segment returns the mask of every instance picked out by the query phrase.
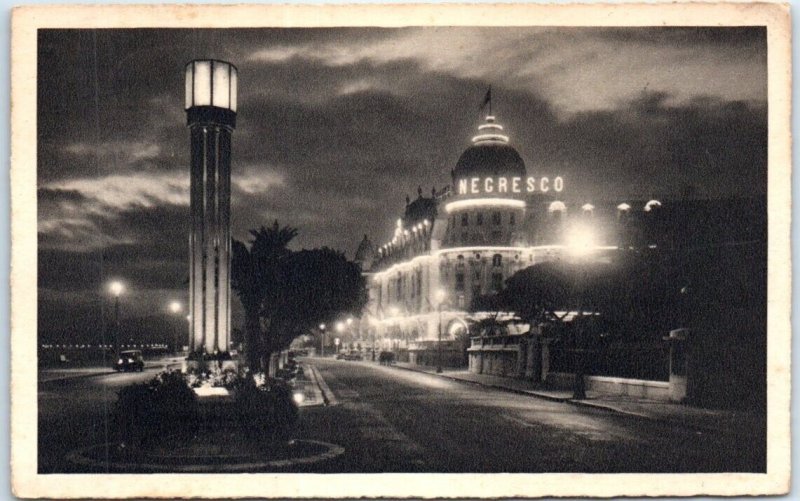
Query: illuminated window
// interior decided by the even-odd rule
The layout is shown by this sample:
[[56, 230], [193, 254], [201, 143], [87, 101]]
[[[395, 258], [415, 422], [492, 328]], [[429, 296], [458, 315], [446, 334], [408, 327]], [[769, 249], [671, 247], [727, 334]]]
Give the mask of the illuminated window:
[[468, 213], [463, 213], [461, 217], [461, 225], [464, 226], [468, 226]]
[[476, 219], [476, 224], [478, 225], [482, 225], [483, 223], [483, 213], [478, 211]]
[[492, 265], [495, 266], [501, 266], [502, 264], [502, 256], [499, 254], [495, 254], [492, 259]]
[[515, 223], [515, 213], [511, 212], [509, 216], [509, 223], [510, 225], [514, 225]]
[[501, 213], [499, 212], [493, 212], [492, 215], [492, 223], [495, 225], [500, 225], [501, 223]]

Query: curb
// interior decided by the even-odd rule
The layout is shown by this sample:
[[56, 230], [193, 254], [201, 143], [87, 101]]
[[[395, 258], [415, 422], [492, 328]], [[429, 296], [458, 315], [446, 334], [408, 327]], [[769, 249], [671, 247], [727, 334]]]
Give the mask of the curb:
[[85, 456], [86, 453], [94, 449], [115, 445], [110, 443], [102, 444], [86, 447], [70, 452], [66, 457], [67, 461], [79, 466], [102, 467], [110, 467], [116, 470], [136, 470], [148, 472], [179, 473], [207, 473], [256, 471], [266, 468], [285, 468], [300, 465], [307, 465], [335, 458], [345, 452], [345, 448], [335, 444], [314, 440], [298, 440], [294, 442], [303, 442], [323, 446], [328, 450], [316, 455], [297, 458], [274, 460], [258, 460], [254, 459], [249, 462], [226, 464], [188, 465], [165, 465], [157, 463], [133, 463], [123, 462], [113, 463], [99, 462]]
[[319, 373], [318, 369], [312, 364], [307, 364], [311, 369], [314, 380], [320, 390], [325, 406], [331, 406], [339, 404], [333, 393], [327, 384]]

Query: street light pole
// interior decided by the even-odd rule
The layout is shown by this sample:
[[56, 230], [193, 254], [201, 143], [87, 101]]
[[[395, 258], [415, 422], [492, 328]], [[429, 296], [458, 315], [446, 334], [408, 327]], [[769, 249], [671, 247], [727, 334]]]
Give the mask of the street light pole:
[[120, 331], [120, 305], [119, 298], [124, 289], [124, 287], [122, 283], [118, 281], [114, 281], [109, 284], [109, 290], [115, 296], [114, 316], [115, 330], [114, 337], [115, 359], [119, 359], [120, 345], [119, 347]]
[[[179, 314], [182, 310], [182, 304], [178, 301], [172, 301], [169, 305], [170, 312], [175, 315]], [[174, 341], [173, 350], [177, 355], [178, 351], [178, 345], [179, 333], [181, 329], [177, 327], [174, 332]], [[178, 321], [178, 326], [182, 325]]]
[[438, 303], [437, 307], [438, 311], [438, 332], [437, 355], [437, 367], [436, 372], [441, 374], [443, 370], [442, 367], [442, 308], [446, 295], [445, 291], [440, 289], [437, 292], [436, 296]]
[[319, 328], [321, 332], [321, 337], [320, 356], [324, 358], [324, 353], [325, 335], [326, 325], [322, 322], [319, 326]]

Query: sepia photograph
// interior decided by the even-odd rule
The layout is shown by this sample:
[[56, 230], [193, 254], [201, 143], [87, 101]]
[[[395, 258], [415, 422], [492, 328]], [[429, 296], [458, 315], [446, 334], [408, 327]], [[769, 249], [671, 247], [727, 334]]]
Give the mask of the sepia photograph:
[[[174, 18], [155, 8], [58, 11], [17, 10], [14, 21], [12, 204], [13, 208], [12, 453], [17, 494], [66, 497], [127, 496], [242, 496], [466, 495], [455, 483], [482, 483], [469, 495], [776, 494], [788, 491], [789, 435], [789, 61], [788, 10], [777, 4], [745, 9], [730, 5], [641, 8], [642, 21], [630, 21], [636, 6], [577, 7], [584, 16], [542, 8], [517, 18], [512, 7], [444, 7], [395, 17], [389, 7], [260, 8], [170, 8]], [[526, 474], [503, 488], [500, 473]], [[606, 12], [619, 17], [592, 23]]]

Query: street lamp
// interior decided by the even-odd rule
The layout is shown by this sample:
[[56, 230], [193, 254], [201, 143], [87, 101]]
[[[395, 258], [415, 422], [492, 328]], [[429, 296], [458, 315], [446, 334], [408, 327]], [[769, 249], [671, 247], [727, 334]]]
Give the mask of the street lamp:
[[342, 337], [342, 333], [344, 332], [345, 327], [345, 323], [341, 321], [338, 321], [335, 326], [336, 332], [340, 336], [336, 338], [336, 349], [337, 355], [339, 352], [339, 338]]
[[442, 373], [442, 307], [446, 298], [446, 293], [443, 289], [439, 289], [436, 293], [437, 308], [439, 316], [438, 323], [438, 333], [437, 356], [437, 366], [436, 373]]
[[[172, 301], [169, 305], [170, 312], [174, 315], [181, 313], [182, 309], [182, 304], [178, 301]], [[176, 327], [174, 334], [174, 352], [177, 353], [178, 351], [178, 342], [180, 329]]]
[[119, 357], [120, 314], [119, 296], [124, 292], [124, 285], [119, 281], [112, 281], [109, 285], [109, 289], [115, 300], [115, 358]]
[[575, 328], [576, 346], [575, 351], [577, 355], [573, 388], [573, 399], [581, 400], [586, 398], [584, 374], [585, 374], [586, 354], [582, 321], [584, 292], [587, 272], [586, 260], [596, 248], [594, 231], [590, 227], [580, 225], [573, 228], [566, 238], [566, 246], [569, 253], [576, 259], [576, 263], [579, 268], [575, 275], [576, 288], [579, 295], [576, 316], [574, 322], [577, 322]]
[[321, 332], [321, 343], [320, 356], [324, 358], [324, 350], [325, 338], [326, 324], [324, 323], [320, 323], [319, 325], [319, 329]]

